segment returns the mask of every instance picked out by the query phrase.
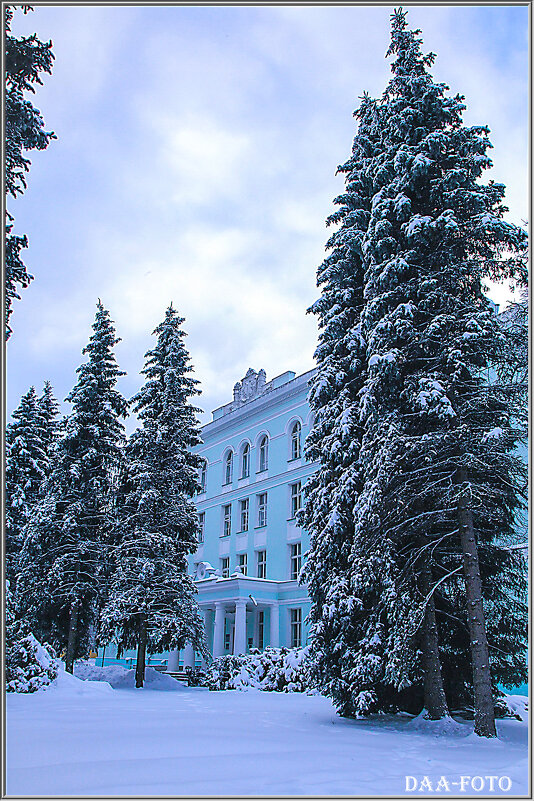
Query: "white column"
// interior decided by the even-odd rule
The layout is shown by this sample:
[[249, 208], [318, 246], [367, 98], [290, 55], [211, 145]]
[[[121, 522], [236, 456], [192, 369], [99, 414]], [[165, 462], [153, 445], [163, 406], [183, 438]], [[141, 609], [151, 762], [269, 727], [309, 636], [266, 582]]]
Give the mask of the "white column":
[[224, 652], [224, 635], [225, 613], [225, 609], [222, 602], [215, 602], [215, 609], [214, 631], [213, 644], [213, 657], [221, 656]]
[[279, 608], [278, 604], [273, 604], [270, 608], [270, 645], [273, 647], [278, 647], [280, 638], [279, 625]]
[[253, 633], [253, 643], [254, 647], [258, 647], [259, 633], [259, 610], [255, 608], [253, 618], [254, 622]]
[[246, 645], [246, 600], [236, 600], [235, 625], [234, 648], [234, 655], [245, 654], [247, 650]]
[[184, 654], [184, 658], [183, 667], [194, 667], [194, 651], [193, 647], [191, 643], [187, 643], [185, 647]]
[[[204, 621], [204, 625], [206, 636], [206, 641], [208, 645], [208, 649], [213, 653], [213, 648], [209, 646], [212, 641], [213, 629], [213, 614], [211, 609], [203, 609]], [[202, 670], [206, 670], [208, 666], [207, 660], [202, 656], [201, 663]]]
[[179, 649], [175, 649], [170, 652], [167, 665], [167, 672], [177, 672], [179, 669], [179, 656], [180, 652]]

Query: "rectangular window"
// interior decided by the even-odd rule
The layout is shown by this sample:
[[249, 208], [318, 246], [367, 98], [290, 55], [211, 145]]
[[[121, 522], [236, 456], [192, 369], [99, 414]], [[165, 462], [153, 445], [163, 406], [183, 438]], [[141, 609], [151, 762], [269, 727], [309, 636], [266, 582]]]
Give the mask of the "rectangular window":
[[260, 610], [258, 613], [258, 648], [263, 650], [264, 646], [264, 611]]
[[262, 527], [267, 525], [267, 493], [262, 493], [257, 496], [258, 506], [258, 527]]
[[299, 648], [302, 644], [302, 612], [301, 608], [290, 609], [291, 644], [291, 648]]
[[244, 532], [248, 531], [249, 523], [249, 498], [240, 501], [240, 531]]
[[198, 514], [199, 520], [198, 543], [201, 544], [204, 542], [205, 516], [206, 513], [202, 512]]
[[257, 552], [257, 577], [264, 579], [266, 578], [266, 550], [262, 550]]
[[222, 506], [223, 512], [223, 529], [222, 536], [230, 536], [231, 532], [231, 504]]
[[238, 566], [239, 570], [242, 574], [246, 576], [247, 574], [247, 554], [245, 553], [241, 553], [243, 554], [238, 554]]
[[230, 562], [230, 558], [228, 557], [224, 557], [220, 559], [221, 571], [221, 575], [224, 579], [229, 577]]
[[299, 481], [291, 485], [291, 489], [290, 517], [295, 518], [297, 513], [302, 507], [302, 490], [301, 481]]
[[298, 577], [301, 567], [302, 556], [301, 553], [301, 543], [300, 542], [290, 545], [290, 578], [295, 581]]

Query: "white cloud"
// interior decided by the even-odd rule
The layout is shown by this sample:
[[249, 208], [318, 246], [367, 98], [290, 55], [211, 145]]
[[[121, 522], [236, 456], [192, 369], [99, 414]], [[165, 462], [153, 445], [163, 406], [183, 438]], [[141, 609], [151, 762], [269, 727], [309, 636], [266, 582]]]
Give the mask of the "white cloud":
[[250, 145], [249, 137], [242, 132], [223, 129], [217, 120], [212, 119], [207, 115], [187, 115], [183, 120], [168, 113], [151, 118], [155, 139], [159, 144], [161, 165], [165, 167], [166, 197], [173, 203], [184, 203], [199, 204], [221, 202], [229, 196], [235, 196], [242, 189], [243, 175], [243, 163], [247, 162]]
[[106, 305], [110, 307], [119, 332], [125, 341], [123, 363], [130, 373], [140, 369], [140, 356], [150, 345], [150, 333], [163, 317], [164, 311], [171, 301], [180, 314], [186, 318], [185, 328], [189, 334], [188, 345], [210, 409], [222, 402], [243, 368], [242, 364], [262, 366], [272, 374], [279, 372], [281, 363], [287, 369], [306, 369], [311, 366], [312, 346], [315, 335], [315, 321], [304, 317], [305, 309], [314, 295], [288, 291], [288, 287], [265, 272], [252, 271], [249, 267], [249, 256], [256, 243], [254, 233], [231, 229], [218, 230], [208, 227], [188, 230], [183, 236], [174, 238], [172, 245], [173, 256], [168, 249], [165, 257], [147, 258], [141, 253], [137, 256], [117, 242], [115, 246], [115, 265], [118, 252], [122, 252], [128, 265], [128, 281], [124, 282], [121, 264], [116, 275], [110, 277], [103, 291]]

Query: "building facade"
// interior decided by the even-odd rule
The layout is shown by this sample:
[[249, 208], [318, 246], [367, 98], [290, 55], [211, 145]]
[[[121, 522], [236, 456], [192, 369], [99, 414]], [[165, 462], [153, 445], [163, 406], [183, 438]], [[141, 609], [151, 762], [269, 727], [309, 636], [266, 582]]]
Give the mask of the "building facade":
[[[307, 617], [310, 605], [306, 587], [298, 584], [298, 577], [309, 542], [306, 532], [297, 526], [296, 515], [302, 504], [302, 488], [317, 466], [304, 459], [304, 441], [313, 421], [307, 401], [308, 383], [313, 371], [296, 376], [294, 372], [287, 372], [267, 382], [265, 372], [249, 369], [244, 378], [234, 386], [233, 401], [213, 411], [213, 419], [202, 428], [203, 444], [195, 449], [204, 461], [200, 477], [202, 491], [196, 498], [201, 527], [197, 552], [190, 559], [191, 572], [196, 578], [199, 605], [204, 616], [208, 646], [213, 656], [246, 653], [251, 647], [282, 646], [295, 647], [305, 645], [308, 637]], [[190, 647], [180, 654], [173, 652], [168, 659], [168, 671], [195, 663], [195, 655]]]

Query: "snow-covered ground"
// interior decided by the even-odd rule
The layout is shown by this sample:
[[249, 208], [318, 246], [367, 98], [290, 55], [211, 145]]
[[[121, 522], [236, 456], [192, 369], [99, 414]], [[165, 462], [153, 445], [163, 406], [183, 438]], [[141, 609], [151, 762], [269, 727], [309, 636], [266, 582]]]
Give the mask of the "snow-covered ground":
[[[83, 681], [61, 672], [53, 686], [30, 695], [12, 694], [7, 695], [7, 795], [140, 795], [365, 795], [425, 795], [419, 789], [426, 775], [434, 791], [441, 777], [450, 784], [448, 794], [443, 783], [439, 795], [528, 795], [527, 723], [514, 720], [499, 721], [499, 741], [482, 741], [471, 733], [473, 724], [464, 724], [450, 735], [436, 737], [407, 716], [383, 716], [370, 720], [349, 721], [337, 717], [329, 700], [319, 695], [266, 693], [255, 690], [216, 692], [186, 686], [150, 670], [148, 683], [143, 690], [132, 689], [133, 672], [120, 668], [105, 676], [117, 689], [102, 681]], [[463, 780], [466, 792], [459, 793], [461, 777], [482, 777], [485, 790], [477, 791], [480, 781]], [[509, 777], [510, 789], [504, 794], [497, 784], [500, 777]], [[406, 776], [415, 777], [407, 781], [412, 793], [406, 793]], [[509, 782], [501, 779], [501, 787], [506, 788]]]

